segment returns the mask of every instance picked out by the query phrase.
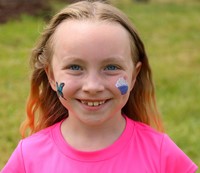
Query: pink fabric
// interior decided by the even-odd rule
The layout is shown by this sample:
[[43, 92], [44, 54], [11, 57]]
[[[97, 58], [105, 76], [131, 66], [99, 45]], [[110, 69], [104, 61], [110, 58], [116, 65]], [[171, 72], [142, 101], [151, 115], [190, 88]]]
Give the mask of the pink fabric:
[[123, 133], [117, 141], [107, 148], [99, 151], [91, 152], [84, 152], [78, 151], [69, 146], [63, 138], [60, 129], [61, 122], [54, 125], [31, 136], [21, 141], [1, 173], [64, 173], [107, 173], [129, 173], [133, 172], [138, 173], [194, 173], [197, 167], [172, 141], [167, 135], [156, 132], [148, 126], [138, 122], [134, 122], [126, 117], [126, 127]]

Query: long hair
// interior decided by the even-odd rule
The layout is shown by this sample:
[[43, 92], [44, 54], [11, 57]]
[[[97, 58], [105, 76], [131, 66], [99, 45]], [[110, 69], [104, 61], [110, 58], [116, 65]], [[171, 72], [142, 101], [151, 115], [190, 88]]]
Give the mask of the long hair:
[[68, 6], [55, 15], [44, 30], [30, 57], [30, 62], [33, 69], [31, 77], [31, 83], [30, 94], [28, 99], [26, 108], [27, 112], [27, 119], [22, 123], [21, 130], [20, 128], [22, 137], [25, 137], [26, 130], [30, 128], [30, 134], [34, 133], [40, 130], [50, 126], [60, 121], [68, 116], [68, 111], [60, 102], [55, 91], [53, 91], [49, 83], [45, 68], [50, 67], [53, 54], [52, 38], [58, 25], [65, 20], [71, 19], [74, 20], [89, 20], [104, 21], [117, 23], [126, 29], [129, 34], [130, 39], [132, 59], [134, 64], [140, 61], [142, 64], [141, 69], [137, 77], [134, 87], [130, 93], [130, 96], [126, 105], [122, 108], [122, 112], [135, 121], [139, 121], [156, 128], [157, 130], [162, 131], [162, 125], [159, 113], [157, 109], [153, 83], [152, 80], [152, 75], [145, 49], [143, 44], [135, 28], [125, 14], [111, 5], [100, 2], [82, 1]]

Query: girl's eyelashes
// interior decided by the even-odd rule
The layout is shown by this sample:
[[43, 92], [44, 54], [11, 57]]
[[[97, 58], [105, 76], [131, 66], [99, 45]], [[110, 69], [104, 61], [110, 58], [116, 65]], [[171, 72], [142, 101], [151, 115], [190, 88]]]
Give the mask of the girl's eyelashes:
[[76, 71], [83, 70], [81, 67], [81, 66], [74, 64], [70, 65], [66, 68], [68, 69]]
[[114, 70], [119, 70], [121, 68], [119, 66], [111, 64], [107, 65], [104, 69], [105, 70], [113, 71]]
[[73, 75], [79, 75], [83, 74], [83, 70], [84, 70], [83, 66], [82, 66], [75, 64], [69, 64], [67, 65], [62, 69], [66, 71], [66, 73]]
[[[63, 70], [68, 70], [72, 72], [77, 73], [81, 72], [81, 73], [85, 70], [87, 71], [88, 70], [87, 67], [82, 66], [77, 64], [71, 64], [67, 65], [64, 69], [63, 67]], [[116, 72], [118, 70], [122, 69], [119, 65], [111, 64], [107, 64], [109, 65], [105, 65], [102, 70], [104, 70], [104, 71], [109, 73]]]

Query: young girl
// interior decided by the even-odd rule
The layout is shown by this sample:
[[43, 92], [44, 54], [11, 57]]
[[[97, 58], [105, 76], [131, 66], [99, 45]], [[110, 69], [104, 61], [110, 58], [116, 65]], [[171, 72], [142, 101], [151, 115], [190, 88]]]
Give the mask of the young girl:
[[24, 138], [28, 128], [32, 135], [21, 140], [5, 167], [3, 168], [2, 173], [60, 173], [64, 172], [75, 173], [147, 173], [193, 173], [197, 170], [197, 166], [178, 148], [166, 134], [162, 133], [162, 125], [157, 111], [151, 72], [144, 46], [134, 27], [123, 13], [110, 5], [99, 2], [82, 1], [69, 6], [56, 15], [44, 31], [31, 57], [31, 63], [33, 67], [30, 96], [27, 105], [27, 118], [20, 129]]

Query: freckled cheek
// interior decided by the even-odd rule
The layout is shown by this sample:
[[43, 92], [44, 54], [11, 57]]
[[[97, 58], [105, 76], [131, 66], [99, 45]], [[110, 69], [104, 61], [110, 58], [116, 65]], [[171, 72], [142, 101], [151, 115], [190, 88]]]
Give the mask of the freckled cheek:
[[79, 88], [80, 88], [80, 82], [79, 84], [78, 80], [73, 80], [66, 78], [61, 78], [57, 81], [55, 82], [64, 83], [64, 85], [63, 90], [62, 90], [65, 97], [70, 97], [70, 95], [74, 94], [75, 91]]
[[[105, 89], [109, 89], [116, 94], [121, 95], [119, 96], [124, 95], [129, 92], [131, 84], [130, 85], [131, 81], [129, 79], [128, 75], [119, 75], [121, 76], [112, 77], [105, 79], [101, 81], [101, 84], [104, 85]], [[81, 79], [78, 79], [74, 80], [67, 78], [63, 79], [61, 78], [56, 82], [60, 83], [64, 83], [63, 92], [64, 96], [66, 97], [70, 97], [70, 96], [75, 94], [76, 91], [81, 89], [83, 82], [82, 84]], [[128, 87], [127, 91], [123, 94], [121, 90], [116, 85], [120, 78], [124, 79], [127, 83], [127, 87]]]

